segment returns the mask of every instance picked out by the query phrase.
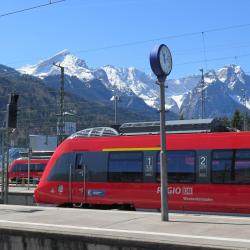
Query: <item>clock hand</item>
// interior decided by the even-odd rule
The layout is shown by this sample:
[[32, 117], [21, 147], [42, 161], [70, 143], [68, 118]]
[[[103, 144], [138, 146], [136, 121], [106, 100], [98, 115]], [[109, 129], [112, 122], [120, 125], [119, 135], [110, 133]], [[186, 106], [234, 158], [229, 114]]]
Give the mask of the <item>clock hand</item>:
[[167, 59], [166, 61], [166, 56], [167, 55], [163, 54], [164, 64], [166, 64]]

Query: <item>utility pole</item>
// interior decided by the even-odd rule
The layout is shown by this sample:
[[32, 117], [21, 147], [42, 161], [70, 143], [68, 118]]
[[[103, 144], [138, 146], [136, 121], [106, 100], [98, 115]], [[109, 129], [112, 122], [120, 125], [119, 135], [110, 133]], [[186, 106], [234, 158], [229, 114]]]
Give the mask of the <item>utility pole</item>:
[[114, 98], [114, 102], [115, 116], [115, 126], [117, 123], [117, 102], [119, 101], [119, 97], [117, 96], [115, 96]]
[[53, 63], [53, 65], [59, 68], [60, 68], [61, 72], [61, 78], [60, 95], [60, 109], [59, 118], [58, 129], [59, 131], [58, 136], [58, 145], [63, 141], [64, 129], [65, 125], [64, 116], [64, 67], [60, 65]]
[[4, 134], [5, 130], [3, 129], [1, 130], [2, 142], [1, 146], [2, 162], [2, 169], [1, 184], [2, 184], [1, 187], [1, 200], [4, 201], [5, 186], [4, 182], [5, 184], [5, 142], [4, 144], [5, 138]]
[[7, 142], [6, 148], [7, 152], [6, 150], [6, 156], [5, 173], [5, 185], [4, 192], [5, 190], [4, 195], [4, 204], [8, 204], [8, 198], [9, 182], [8, 170], [9, 166], [9, 141], [10, 131], [8, 127], [6, 130], [6, 144]]
[[242, 98], [243, 104], [246, 110], [244, 111], [243, 116], [243, 131], [247, 131], [248, 130], [247, 119], [247, 114], [246, 109], [247, 111], [246, 100], [246, 93], [244, 89], [242, 89]]
[[114, 101], [114, 123], [116, 126], [117, 122], [117, 104], [120, 100], [120, 97], [118, 95], [114, 95], [113, 97], [112, 95], [111, 101]]
[[202, 73], [201, 78], [201, 102], [202, 106], [201, 109], [202, 107], [201, 114], [201, 118], [204, 119], [205, 113], [205, 95], [204, 90], [205, 92], [204, 88], [205, 88], [204, 76], [203, 69], [200, 69], [201, 73]]

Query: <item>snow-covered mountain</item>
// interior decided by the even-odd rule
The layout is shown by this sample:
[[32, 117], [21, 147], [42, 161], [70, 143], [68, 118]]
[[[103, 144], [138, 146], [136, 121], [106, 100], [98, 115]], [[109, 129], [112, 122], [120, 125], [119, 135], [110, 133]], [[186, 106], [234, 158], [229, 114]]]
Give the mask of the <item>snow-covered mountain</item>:
[[[105, 87], [115, 95], [124, 96], [136, 96], [144, 101], [146, 105], [152, 108], [159, 108], [159, 90], [158, 85], [155, 84], [155, 79], [153, 75], [149, 75], [133, 67], [125, 68], [119, 68], [109, 65], [103, 67], [98, 69], [89, 68], [84, 60], [80, 59], [73, 55], [67, 50], [63, 50], [55, 55], [38, 63], [38, 64], [25, 66], [19, 69], [21, 73], [35, 76], [43, 79], [60, 74], [60, 69], [53, 64], [56, 64], [65, 67], [65, 74], [71, 77], [75, 77], [82, 81], [85, 85], [90, 85], [93, 81], [97, 79], [101, 81]], [[198, 76], [193, 76], [176, 80], [169, 80], [168, 89], [166, 93], [166, 107], [173, 111], [178, 112], [186, 94], [198, 83]]]
[[[159, 109], [159, 87], [155, 82], [155, 77], [151, 74], [147, 74], [133, 67], [125, 68], [120, 68], [108, 65], [95, 69], [88, 66], [84, 60], [80, 59], [73, 55], [67, 50], [63, 50], [54, 56], [39, 62], [38, 64], [25, 66], [18, 70], [22, 73], [29, 74], [41, 78], [49, 85], [53, 86], [56, 77], [60, 76], [60, 69], [52, 64], [56, 64], [65, 67], [66, 81], [66, 90], [90, 100], [109, 101], [113, 95], [117, 95], [121, 97], [122, 105], [131, 108], [142, 111], [146, 109]], [[250, 104], [247, 100], [250, 95], [250, 77], [242, 70], [240, 66], [232, 65], [228, 65], [216, 71], [210, 70], [204, 74], [204, 86], [201, 85], [201, 75], [194, 75], [185, 77], [178, 79], [167, 80], [166, 99], [166, 108], [171, 111], [177, 114], [182, 114], [187, 118], [196, 118], [201, 117], [201, 90], [204, 89], [205, 93], [205, 116], [210, 117], [224, 115], [229, 115], [237, 108], [243, 109], [244, 104], [248, 108], [250, 108]], [[243, 93], [246, 98], [243, 98]]]
[[74, 76], [80, 79], [85, 80], [90, 80], [94, 78], [94, 76], [91, 69], [90, 70], [84, 60], [78, 58], [73, 55], [67, 50], [66, 49], [49, 58], [39, 62], [38, 64], [32, 65], [28, 65], [21, 68], [18, 70], [22, 73], [29, 74], [40, 78], [44, 78], [49, 76], [52, 75], [56, 75], [60, 74], [60, 69], [53, 64], [56, 64], [65, 67], [65, 73], [70, 76]]
[[204, 76], [204, 86], [201, 82], [191, 91], [189, 93], [185, 99], [181, 108], [181, 113], [183, 113], [186, 118], [201, 117], [201, 108], [202, 104], [201, 95], [202, 90], [204, 91], [205, 103], [205, 117], [210, 117], [231, 116], [235, 109], [239, 109], [247, 111], [247, 113], [250, 106], [249, 98], [250, 94], [250, 78], [243, 70], [240, 66], [234, 65], [227, 65], [217, 71], [213, 70], [208, 71]]
[[[110, 102], [112, 96], [116, 95], [120, 96], [121, 101], [119, 105], [134, 111], [143, 113], [146, 112], [157, 119], [159, 116], [155, 109], [157, 106], [158, 99], [156, 91], [149, 89], [151, 88], [146, 85], [154, 81], [144, 73], [132, 68], [127, 69], [117, 68], [110, 66], [103, 66], [105, 67], [95, 69], [88, 67], [85, 61], [80, 59], [73, 55], [68, 50], [63, 50], [54, 56], [39, 62], [38, 64], [25, 66], [19, 69], [21, 73], [35, 76], [41, 78], [49, 87], [58, 88], [60, 83], [59, 79], [60, 75], [60, 68], [55, 66], [56, 65], [64, 66], [65, 78], [65, 90], [84, 98], [89, 101]], [[169, 117], [173, 119], [178, 116], [170, 112]]]

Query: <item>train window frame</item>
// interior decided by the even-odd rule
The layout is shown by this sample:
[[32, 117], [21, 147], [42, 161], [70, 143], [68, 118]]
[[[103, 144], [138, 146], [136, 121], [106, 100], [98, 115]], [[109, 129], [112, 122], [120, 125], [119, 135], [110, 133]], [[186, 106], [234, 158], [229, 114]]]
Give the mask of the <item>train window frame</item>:
[[[189, 181], [174, 181], [170, 180], [169, 176], [168, 177], [168, 183], [188, 184], [192, 184], [196, 183], [197, 179], [197, 152], [194, 150], [167, 150], [167, 155], [169, 151], [170, 152], [192, 152], [194, 156], [194, 163], [193, 167], [194, 167], [193, 175], [193, 179]], [[155, 178], [157, 183], [160, 183], [160, 150], [157, 155], [156, 162], [155, 174]], [[159, 178], [158, 175], [158, 164], [159, 166]], [[167, 174], [169, 175], [169, 172]], [[169, 166], [168, 169], [169, 170]]]
[[[212, 184], [234, 184], [233, 178], [234, 172], [235, 153], [235, 149], [229, 148], [231, 149], [215, 149], [211, 151], [211, 157], [210, 174], [210, 179]], [[213, 161], [215, 160], [219, 161], [220, 160], [227, 161], [231, 161], [230, 171], [227, 171], [228, 173], [224, 173], [223, 180], [224, 178], [224, 181], [215, 181], [214, 179], [213, 172], [214, 174], [213, 167]], [[227, 151], [232, 151], [232, 155], [231, 158], [227, 157], [218, 158], [218, 157], [214, 159], [213, 156], [215, 152], [219, 152], [217, 151], [222, 151], [220, 152]], [[226, 181], [225, 180], [225, 175], [227, 174], [231, 177]]]
[[[239, 170], [236, 165], [237, 164], [237, 160], [240, 160], [240, 162], [248, 162], [250, 163], [250, 149], [235, 149], [235, 153], [234, 166], [234, 183], [237, 184], [250, 184], [250, 165], [249, 163], [249, 167], [247, 169], [248, 173], [248, 177], [247, 175], [246, 177], [244, 173], [243, 179], [238, 179], [238, 177], [242, 177], [241, 176], [237, 170]], [[237, 154], [239, 151], [244, 152], [244, 151], [248, 151], [249, 152], [249, 156], [247, 157], [239, 157]]]
[[[142, 151], [110, 151], [108, 155], [108, 159], [107, 176], [107, 181], [113, 183], [142, 183], [143, 181], [143, 174], [144, 152]], [[114, 177], [111, 176], [110, 166], [111, 158], [112, 154], [120, 154], [118, 153], [122, 154], [120, 153], [134, 154], [139, 153], [140, 155], [139, 159], [141, 164], [140, 170], [141, 171], [136, 173], [139, 173], [139, 180], [134, 180], [136, 179], [131, 180], [127, 180], [121, 177], [123, 177], [120, 171], [120, 176], [118, 179], [120, 180], [114, 180]], [[115, 161], [119, 161], [122, 159], [111, 159]], [[127, 160], [125, 158], [125, 161], [133, 161], [133, 159]], [[128, 171], [127, 173], [129, 173]]]

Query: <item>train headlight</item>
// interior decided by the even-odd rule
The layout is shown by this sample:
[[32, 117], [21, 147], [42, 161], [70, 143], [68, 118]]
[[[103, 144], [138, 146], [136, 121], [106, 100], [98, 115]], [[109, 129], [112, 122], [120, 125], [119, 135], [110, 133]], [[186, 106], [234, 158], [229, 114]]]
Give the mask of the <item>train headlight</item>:
[[58, 193], [63, 193], [64, 188], [63, 185], [59, 185], [58, 188]]

